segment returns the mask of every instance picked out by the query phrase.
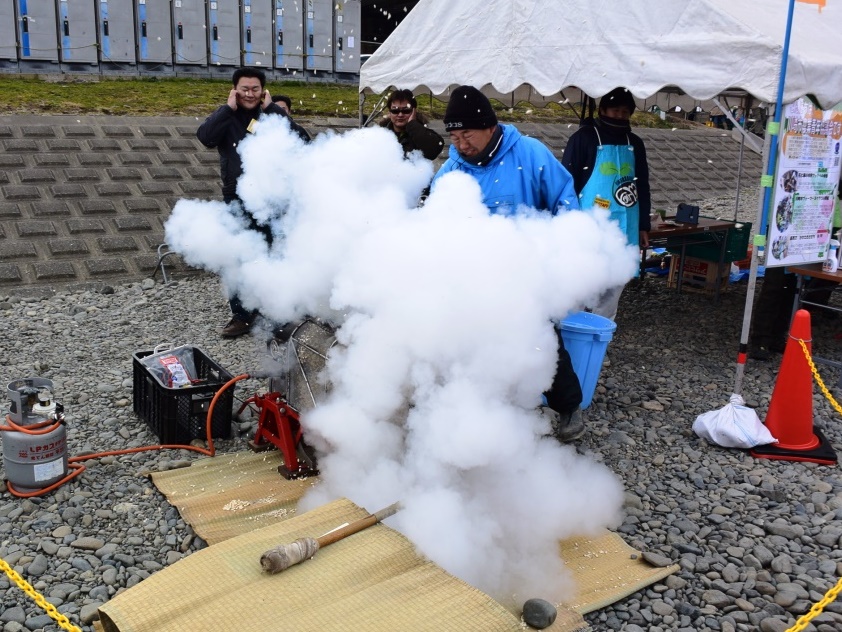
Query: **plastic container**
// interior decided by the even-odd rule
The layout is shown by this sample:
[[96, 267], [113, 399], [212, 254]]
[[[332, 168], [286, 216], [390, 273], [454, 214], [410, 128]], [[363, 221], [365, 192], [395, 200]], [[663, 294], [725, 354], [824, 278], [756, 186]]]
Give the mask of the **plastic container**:
[[829, 251], [825, 260], [823, 263], [823, 271], [826, 272], [833, 273], [837, 271], [839, 263], [839, 242], [835, 239], [831, 239], [829, 243]]
[[598, 379], [600, 375], [608, 344], [611, 340], [616, 329], [616, 323], [605, 317], [587, 312], [578, 312], [570, 315], [560, 323], [560, 328], [565, 347], [570, 356], [574, 370], [580, 382], [583, 396], [581, 408], [586, 408], [591, 404]]
[[[146, 422], [162, 443], [184, 445], [195, 439], [205, 439], [207, 414], [212, 399], [224, 384], [234, 377], [198, 348], [190, 347], [196, 372], [195, 382], [192, 386], [174, 387], [164, 386], [141, 360], [146, 357], [152, 355], [153, 351], [140, 351], [133, 354], [133, 411]], [[215, 405], [210, 435], [214, 438], [230, 438], [235, 386], [231, 386], [222, 394]]]

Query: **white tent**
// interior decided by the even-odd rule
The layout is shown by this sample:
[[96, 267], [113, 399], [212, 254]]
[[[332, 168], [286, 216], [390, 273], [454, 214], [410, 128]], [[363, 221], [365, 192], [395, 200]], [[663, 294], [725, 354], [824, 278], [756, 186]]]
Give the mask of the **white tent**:
[[[678, 88], [696, 100], [706, 100], [732, 89], [746, 91], [762, 102], [775, 103], [788, 10], [787, 0], [535, 0], [421, 0], [361, 69], [360, 92], [382, 93], [392, 86], [427, 91], [444, 99], [457, 85], [470, 84], [505, 102], [525, 100], [537, 104], [561, 99], [563, 89], [575, 87], [596, 98], [618, 86], [626, 86], [641, 100], [667, 88]], [[807, 94], [813, 94], [824, 109], [842, 102], [842, 3], [838, 0], [797, 0], [795, 10], [783, 103], [787, 103]]]
[[[360, 94], [383, 93], [391, 87], [425, 90], [445, 100], [453, 88], [466, 83], [480, 88], [489, 96], [511, 104], [523, 100], [538, 104], [564, 99], [563, 90], [574, 88], [598, 98], [619, 85], [628, 88], [640, 100], [666, 89], [679, 89], [695, 100], [704, 101], [732, 91], [747, 93], [769, 105], [778, 102], [784, 46], [791, 0], [421, 0], [361, 69]], [[809, 94], [826, 110], [842, 102], [842, 0], [794, 0], [784, 87], [780, 103], [789, 103]], [[760, 247], [754, 248], [741, 339], [741, 351], [747, 343]], [[740, 393], [746, 355], [740, 353], [734, 393]], [[763, 157], [775, 156], [774, 142], [767, 133]], [[762, 194], [757, 226], [763, 226], [765, 199]]]

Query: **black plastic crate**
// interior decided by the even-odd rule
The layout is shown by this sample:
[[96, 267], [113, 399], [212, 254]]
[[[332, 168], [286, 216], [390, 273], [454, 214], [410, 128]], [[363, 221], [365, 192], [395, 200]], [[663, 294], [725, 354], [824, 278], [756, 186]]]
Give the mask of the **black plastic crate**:
[[[136, 414], [143, 419], [163, 444], [187, 444], [195, 438], [206, 439], [207, 413], [213, 398], [223, 385], [234, 377], [199, 349], [193, 346], [192, 350], [196, 373], [193, 379], [202, 380], [199, 384], [178, 388], [165, 387], [140, 360], [151, 355], [154, 351], [139, 351], [133, 354], [133, 407]], [[225, 439], [230, 438], [235, 384], [220, 395], [215, 405], [211, 428], [211, 437]]]

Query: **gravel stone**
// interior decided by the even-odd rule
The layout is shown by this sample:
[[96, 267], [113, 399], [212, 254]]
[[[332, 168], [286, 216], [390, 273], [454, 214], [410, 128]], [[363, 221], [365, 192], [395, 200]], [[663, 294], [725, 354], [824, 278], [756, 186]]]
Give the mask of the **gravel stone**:
[[[586, 412], [586, 432], [574, 447], [612, 469], [625, 486], [625, 517], [618, 531], [646, 562], [658, 567], [679, 564], [677, 573], [584, 617], [594, 632], [621, 630], [656, 632], [701, 630], [783, 632], [842, 575], [842, 479], [837, 468], [797, 462], [756, 459], [746, 452], [707, 444], [691, 431], [696, 416], [725, 406], [734, 387], [734, 367], [746, 297], [746, 282], [730, 284], [717, 303], [708, 294], [668, 289], [664, 278], [648, 277], [625, 288], [594, 401]], [[230, 341], [219, 338], [219, 329], [231, 316], [218, 277], [204, 273], [165, 287], [157, 280], [112, 285], [109, 292], [63, 289], [46, 298], [0, 294], [0, 315], [12, 334], [0, 337], [0, 358], [7, 380], [38, 375], [52, 380], [68, 414], [68, 451], [72, 456], [157, 444], [159, 439], [133, 412], [132, 354], [166, 341], [190, 341], [234, 375], [262, 369], [268, 335], [258, 331]], [[13, 499], [0, 481], [0, 556], [28, 579], [84, 632], [92, 632], [96, 606], [206, 546], [142, 473], [185, 467], [202, 456], [176, 449], [90, 459], [83, 475], [41, 498]], [[26, 595], [0, 574], [0, 631], [58, 628]], [[781, 355], [766, 363], [749, 359], [744, 366], [742, 394], [764, 420], [776, 382]], [[835, 341], [839, 320], [816, 315], [812, 322], [813, 350], [822, 357], [842, 362], [842, 346]], [[834, 447], [842, 446], [842, 428], [835, 410], [817, 389], [813, 398], [814, 418]], [[244, 451], [255, 420], [247, 417], [236, 420], [232, 439], [216, 440], [218, 452]], [[734, 197], [698, 201], [705, 216], [734, 217]], [[740, 191], [739, 220], [755, 222], [758, 203], [754, 187]], [[817, 622], [824, 629], [842, 629], [842, 604], [833, 602]], [[251, 378], [237, 384], [238, 398], [266, 389], [266, 380]], [[829, 386], [839, 379], [833, 368], [817, 366]]]
[[32, 561], [27, 568], [27, 574], [36, 577], [45, 573], [48, 568], [48, 561], [46, 556], [39, 554]]
[[702, 600], [707, 604], [715, 608], [722, 608], [732, 603], [732, 598], [719, 590], [706, 590], [702, 595]]
[[103, 540], [92, 537], [80, 537], [73, 541], [71, 547], [91, 551], [95, 551], [102, 548], [105, 544]]
[[14, 622], [21, 624], [25, 623], [26, 617], [23, 607], [17, 606], [6, 608], [0, 615], [0, 621], [6, 624]]
[[790, 625], [788, 622], [774, 618], [766, 618], [760, 621], [760, 628], [761, 632], [785, 632], [789, 629]]
[[80, 609], [79, 616], [82, 623], [86, 624], [90, 624], [99, 619], [98, 608], [105, 602], [94, 602], [85, 605]]
[[663, 555], [654, 552], [648, 551], [644, 551], [642, 554], [643, 559], [654, 566], [659, 567], [666, 567], [672, 565], [673, 561], [669, 558]]

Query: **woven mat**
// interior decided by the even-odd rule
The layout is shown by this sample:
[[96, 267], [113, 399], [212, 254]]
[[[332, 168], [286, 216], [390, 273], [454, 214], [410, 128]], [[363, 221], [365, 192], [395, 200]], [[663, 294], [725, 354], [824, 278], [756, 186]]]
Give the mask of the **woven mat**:
[[307, 490], [318, 482], [317, 478], [288, 481], [279, 474], [277, 467], [283, 463], [280, 452], [274, 450], [260, 453], [247, 451], [196, 460], [190, 467], [151, 474], [153, 482], [196, 533], [211, 545], [296, 515], [297, 502]]
[[[202, 629], [203, 622], [213, 622], [217, 629], [408, 630], [523, 630], [518, 613], [510, 612], [497, 602], [417, 555], [411, 544], [400, 534], [381, 524], [325, 548], [307, 563], [271, 577], [262, 574], [258, 561], [264, 550], [304, 535], [317, 536], [342, 523], [364, 516], [367, 512], [345, 499], [297, 516], [295, 512], [296, 501], [315, 480], [287, 481], [276, 472], [281, 459], [277, 452], [254, 454], [246, 452], [200, 460], [188, 468], [152, 474], [154, 483], [199, 535], [213, 545], [186, 558], [121, 594], [100, 608], [104, 632], [165, 632], [169, 630]], [[581, 615], [605, 607], [677, 571], [679, 567], [654, 568], [642, 560], [640, 554], [615, 534], [607, 531], [598, 537], [571, 539], [560, 543], [560, 555], [573, 573], [578, 588], [574, 602], [559, 607], [559, 615], [549, 632], [570, 632], [587, 628]], [[148, 603], [167, 604], [149, 613]]]
[[[364, 517], [368, 512], [344, 498], [293, 518], [234, 537], [197, 552], [160, 571], [100, 607], [100, 619], [103, 632], [171, 632], [189, 630], [234, 630], [334, 632], [364, 630], [373, 632], [458, 630], [468, 632], [522, 632], [520, 619], [496, 601], [417, 555], [411, 542], [392, 529], [380, 524], [322, 549], [310, 560], [273, 576], [262, 573], [259, 562], [260, 554], [279, 544], [313, 534], [321, 535], [340, 524]], [[559, 619], [546, 630], [561, 632], [585, 628], [579, 614], [560, 610]]]

